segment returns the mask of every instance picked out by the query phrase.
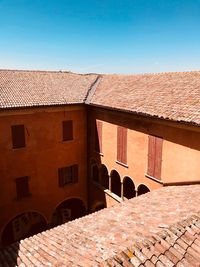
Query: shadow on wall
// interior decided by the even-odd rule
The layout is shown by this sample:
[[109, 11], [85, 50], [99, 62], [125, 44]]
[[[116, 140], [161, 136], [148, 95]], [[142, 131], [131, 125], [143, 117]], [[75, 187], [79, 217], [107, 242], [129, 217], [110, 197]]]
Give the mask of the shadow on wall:
[[7, 224], [2, 233], [1, 238], [1, 242], [3, 246], [6, 246], [12, 243], [20, 240], [38, 233], [47, 229], [48, 227], [45, 217], [37, 212], [35, 212], [29, 211], [31, 212], [26, 212], [19, 215], [14, 218]]

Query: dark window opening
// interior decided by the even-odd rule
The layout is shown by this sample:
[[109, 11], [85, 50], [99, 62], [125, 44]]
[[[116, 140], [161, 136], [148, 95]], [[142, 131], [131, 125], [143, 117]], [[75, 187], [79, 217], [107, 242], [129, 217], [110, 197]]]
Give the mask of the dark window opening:
[[100, 174], [101, 172], [101, 184], [104, 188], [109, 189], [109, 178], [108, 171], [105, 165], [101, 165]]
[[11, 125], [12, 140], [13, 148], [20, 148], [25, 147], [25, 136], [24, 125], [13, 125], [12, 127]]
[[123, 183], [123, 195], [125, 198], [130, 199], [136, 196], [135, 187], [134, 183], [133, 182], [129, 177], [125, 177]]
[[73, 121], [71, 120], [67, 120], [69, 121], [63, 121], [63, 141], [66, 141], [73, 140]]
[[147, 174], [158, 179], [161, 179], [161, 175], [162, 159], [162, 149], [163, 139], [158, 137], [153, 136], [149, 136], [148, 151], [148, 167]]
[[117, 171], [113, 170], [111, 173], [111, 190], [112, 192], [120, 197], [121, 197], [121, 184], [120, 177]]
[[24, 197], [30, 196], [29, 186], [28, 179], [30, 179], [26, 176], [24, 177], [22, 177], [16, 178], [15, 183], [16, 181], [16, 187], [17, 199], [20, 199]]
[[137, 194], [138, 196], [146, 193], [150, 192], [149, 188], [146, 186], [142, 184], [140, 185], [139, 186], [137, 192]]
[[59, 186], [59, 187], [63, 187], [68, 184], [73, 183], [77, 183], [78, 181], [78, 165], [76, 164], [74, 165], [61, 168], [58, 169]]
[[117, 161], [118, 161], [124, 164], [127, 164], [127, 128], [126, 128], [119, 126], [117, 128]]

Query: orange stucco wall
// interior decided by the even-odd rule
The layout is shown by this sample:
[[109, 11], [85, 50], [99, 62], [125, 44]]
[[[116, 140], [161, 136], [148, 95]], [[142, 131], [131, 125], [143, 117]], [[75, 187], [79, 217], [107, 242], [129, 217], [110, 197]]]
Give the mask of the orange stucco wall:
[[[0, 149], [1, 147], [0, 160], [0, 233], [4, 227], [12, 218], [21, 213], [27, 211], [36, 211], [42, 214], [46, 218], [47, 222], [50, 222], [53, 211], [62, 201], [71, 198], [80, 198], [87, 206], [87, 159], [86, 155], [87, 147], [87, 134], [86, 129], [87, 119], [85, 107], [80, 106], [67, 107], [65, 108], [52, 108], [30, 109], [18, 111], [1, 112], [0, 117]], [[62, 188], [58, 187], [58, 168], [68, 166], [75, 164], [79, 164], [79, 181], [75, 184], [69, 184]], [[26, 148], [12, 149], [11, 126], [16, 124], [23, 124], [25, 127]], [[18, 200], [16, 198], [16, 192], [15, 177], [30, 176], [29, 185], [31, 196]], [[73, 120], [73, 140], [64, 142], [62, 140], [62, 120]]]
[[[98, 108], [91, 108], [89, 112], [90, 114], [89, 130], [91, 134], [89, 153], [89, 157], [92, 162], [96, 161], [99, 165], [103, 164], [107, 167], [109, 175], [112, 170], [116, 170], [120, 175], [121, 181], [122, 183], [125, 176], [130, 177], [134, 183], [136, 190], [140, 184], [144, 184], [151, 190], [156, 189], [166, 184], [173, 182], [177, 183], [182, 182], [200, 182], [200, 132], [198, 128], [192, 127], [179, 127], [179, 125], [146, 118], [140, 118], [130, 114]], [[163, 138], [162, 162], [161, 177], [161, 182], [153, 180], [146, 176], [148, 160], [148, 136], [150, 135], [158, 136]], [[117, 154], [117, 125], [118, 125], [128, 128], [127, 137], [127, 166], [122, 166], [116, 162]], [[96, 119], [103, 122], [102, 131], [102, 154], [95, 152], [94, 144], [95, 134], [94, 127]], [[98, 202], [97, 196], [93, 194], [94, 190], [91, 193], [91, 202]]]

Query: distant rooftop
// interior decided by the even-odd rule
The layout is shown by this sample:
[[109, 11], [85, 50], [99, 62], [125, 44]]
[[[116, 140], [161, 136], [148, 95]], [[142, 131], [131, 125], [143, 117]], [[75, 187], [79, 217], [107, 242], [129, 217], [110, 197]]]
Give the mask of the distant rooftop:
[[75, 104], [81, 104], [85, 103], [90, 105], [129, 112], [140, 115], [196, 125], [200, 126], [200, 71], [151, 74], [125, 75], [118, 75], [78, 74], [62, 71], [28, 71], [6, 70], [0, 70], [0, 110], [11, 108], [33, 107]]
[[200, 185], [191, 185], [189, 186], [182, 186], [166, 187], [152, 191], [146, 194], [119, 204], [113, 207], [105, 209], [81, 218], [46, 231], [21, 241], [10, 246], [0, 252], [0, 266], [80, 266], [84, 267], [105, 266], [151, 266], [199, 266], [200, 238]]

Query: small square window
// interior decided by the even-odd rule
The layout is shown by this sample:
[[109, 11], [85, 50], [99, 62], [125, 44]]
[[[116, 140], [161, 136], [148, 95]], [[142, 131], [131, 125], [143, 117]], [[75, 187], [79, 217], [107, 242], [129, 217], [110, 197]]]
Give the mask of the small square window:
[[15, 183], [16, 181], [16, 187], [17, 199], [19, 199], [30, 196], [29, 188], [29, 184], [28, 182], [29, 178], [26, 176], [24, 177], [16, 178]]
[[69, 121], [63, 121], [63, 141], [66, 141], [73, 140], [73, 121], [71, 120], [67, 120]]
[[62, 187], [63, 187], [68, 184], [73, 183], [77, 183], [78, 181], [78, 165], [76, 164], [74, 165], [61, 168], [58, 169], [59, 186]]
[[25, 147], [25, 134], [24, 125], [13, 125], [12, 127], [11, 125], [12, 140], [13, 148], [20, 148]]

